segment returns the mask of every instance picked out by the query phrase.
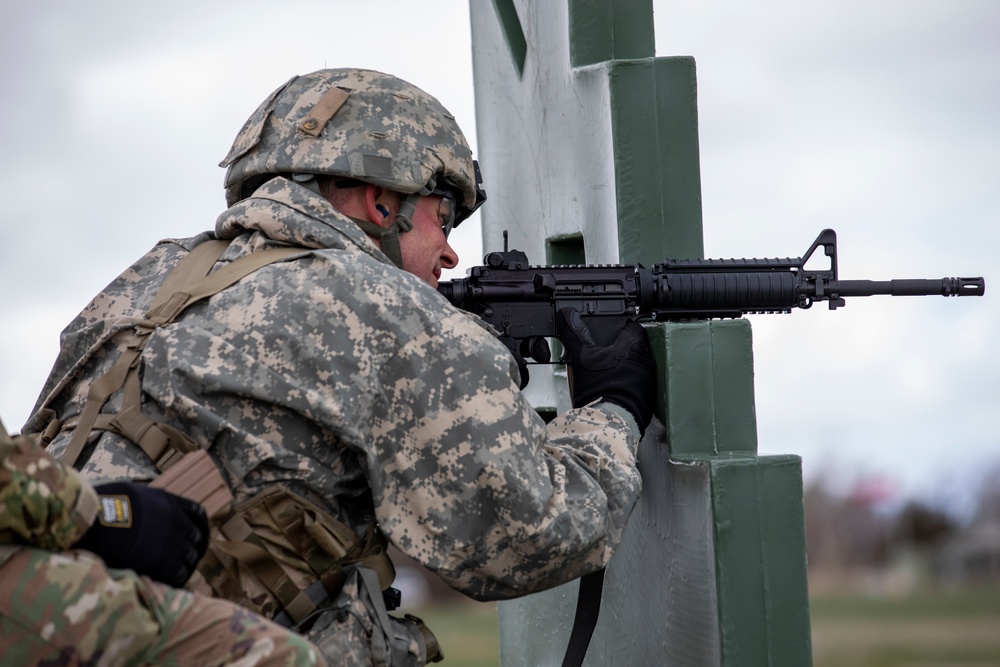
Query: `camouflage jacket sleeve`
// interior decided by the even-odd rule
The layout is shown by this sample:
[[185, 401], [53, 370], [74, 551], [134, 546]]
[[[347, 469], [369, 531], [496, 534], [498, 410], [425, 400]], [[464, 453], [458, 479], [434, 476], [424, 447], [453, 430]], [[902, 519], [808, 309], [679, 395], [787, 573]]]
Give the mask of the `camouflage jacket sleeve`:
[[98, 510], [98, 500], [94, 489], [73, 470], [65, 467], [46, 452], [32, 439], [22, 436], [9, 436], [0, 426], [0, 543], [26, 543], [43, 549], [56, 550], [67, 549], [79, 539], [94, 521]]
[[370, 474], [381, 528], [399, 548], [442, 576], [452, 586], [477, 599], [497, 599], [527, 594], [563, 583], [605, 565], [618, 541], [641, 486], [634, 458], [638, 435], [634, 423], [618, 409], [601, 403], [565, 413], [546, 426], [517, 388], [515, 363], [503, 345], [463, 313], [454, 311], [408, 342], [382, 371], [384, 392], [374, 428], [376, 461], [370, 462]]

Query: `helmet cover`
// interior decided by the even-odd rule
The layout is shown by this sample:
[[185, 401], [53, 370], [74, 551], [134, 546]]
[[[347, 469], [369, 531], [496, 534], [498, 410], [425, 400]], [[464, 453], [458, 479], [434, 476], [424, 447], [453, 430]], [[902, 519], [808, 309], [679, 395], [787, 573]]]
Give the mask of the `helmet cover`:
[[376, 71], [357, 69], [327, 69], [292, 78], [272, 93], [247, 120], [221, 166], [226, 167], [225, 183], [227, 206], [239, 202], [270, 177], [280, 174], [306, 174], [338, 176], [370, 183], [404, 194], [429, 194], [435, 187], [454, 189], [460, 206], [459, 221], [473, 212], [486, 197], [479, 186], [480, 176], [469, 146], [453, 115], [434, 97], [402, 79]]

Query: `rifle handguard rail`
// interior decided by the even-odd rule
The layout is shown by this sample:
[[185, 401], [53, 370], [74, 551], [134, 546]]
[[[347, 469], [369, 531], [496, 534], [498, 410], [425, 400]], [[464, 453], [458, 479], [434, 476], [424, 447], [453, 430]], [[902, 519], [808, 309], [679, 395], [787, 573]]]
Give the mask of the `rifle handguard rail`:
[[[469, 268], [466, 278], [440, 282], [437, 290], [455, 306], [475, 314], [500, 331], [502, 340], [521, 361], [531, 359], [538, 363], [551, 363], [544, 340], [556, 337], [555, 312], [566, 307], [578, 309], [584, 318], [605, 317], [643, 321], [677, 321], [697, 319], [736, 318], [751, 314], [789, 313], [794, 308], [808, 309], [817, 301], [827, 301], [831, 310], [844, 306], [845, 298], [878, 295], [905, 296], [983, 296], [986, 290], [983, 277], [948, 277], [940, 279], [842, 280], [838, 278], [836, 234], [831, 228], [822, 231], [804, 255], [798, 258], [706, 259], [668, 259], [648, 270], [639, 265], [579, 265], [545, 266], [531, 265], [524, 251], [507, 249], [507, 237], [504, 233], [504, 250], [487, 253], [483, 265]], [[805, 268], [808, 262], [820, 247], [829, 259], [828, 269]]]

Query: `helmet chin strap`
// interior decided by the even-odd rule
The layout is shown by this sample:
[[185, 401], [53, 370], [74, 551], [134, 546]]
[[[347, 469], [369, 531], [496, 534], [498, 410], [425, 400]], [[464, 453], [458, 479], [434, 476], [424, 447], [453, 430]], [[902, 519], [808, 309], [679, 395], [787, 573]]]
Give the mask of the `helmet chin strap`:
[[[403, 200], [392, 224], [388, 227], [384, 227], [367, 220], [347, 216], [369, 236], [378, 240], [382, 251], [398, 268], [403, 269], [403, 264], [399, 239], [399, 234], [411, 231], [413, 227], [412, 220], [421, 193], [414, 193], [406, 196]], [[318, 195], [323, 196], [314, 174], [302, 173], [296, 173], [291, 175], [292, 180]]]
[[383, 227], [370, 221], [357, 218], [351, 218], [367, 235], [379, 241], [381, 249], [398, 268], [403, 269], [403, 263], [399, 241], [399, 235], [413, 230], [412, 217], [421, 195], [417, 193], [406, 195], [392, 224], [388, 227]]

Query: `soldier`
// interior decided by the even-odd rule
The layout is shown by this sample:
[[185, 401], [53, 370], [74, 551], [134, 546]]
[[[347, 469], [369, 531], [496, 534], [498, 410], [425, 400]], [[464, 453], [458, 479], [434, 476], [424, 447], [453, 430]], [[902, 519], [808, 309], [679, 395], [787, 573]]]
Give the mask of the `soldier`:
[[232, 512], [217, 518], [208, 554], [187, 587], [212, 591], [307, 634], [331, 664], [418, 665], [441, 658], [435, 639], [418, 619], [390, 617], [392, 568], [383, 555], [386, 539], [460, 591], [478, 600], [509, 599], [558, 585], [606, 565], [641, 488], [633, 454], [652, 413], [656, 371], [644, 329], [632, 322], [609, 348], [598, 347], [578, 317], [560, 317], [574, 380], [574, 408], [546, 425], [521, 394], [519, 368], [504, 345], [475, 318], [449, 305], [435, 289], [442, 270], [459, 262], [446, 237], [486, 199], [470, 148], [451, 114], [436, 99], [402, 79], [373, 71], [335, 68], [293, 78], [273, 92], [249, 118], [224, 161], [227, 204], [212, 233], [161, 242], [103, 291], [63, 332], [61, 352], [25, 431], [42, 433], [51, 450], [95, 480], [151, 480], [190, 451], [209, 451], [236, 497]]
[[[246, 665], [301, 666], [323, 664], [317, 650], [300, 637], [228, 602], [182, 591], [150, 579], [183, 584], [206, 547], [207, 527], [203, 512], [191, 502], [160, 490], [125, 482], [94, 487], [52, 458], [29, 437], [10, 437], [0, 423], [0, 587], [8, 593], [0, 597], [0, 654], [9, 665], [76, 664], [129, 665]], [[105, 562], [132, 569], [106, 569]]]

